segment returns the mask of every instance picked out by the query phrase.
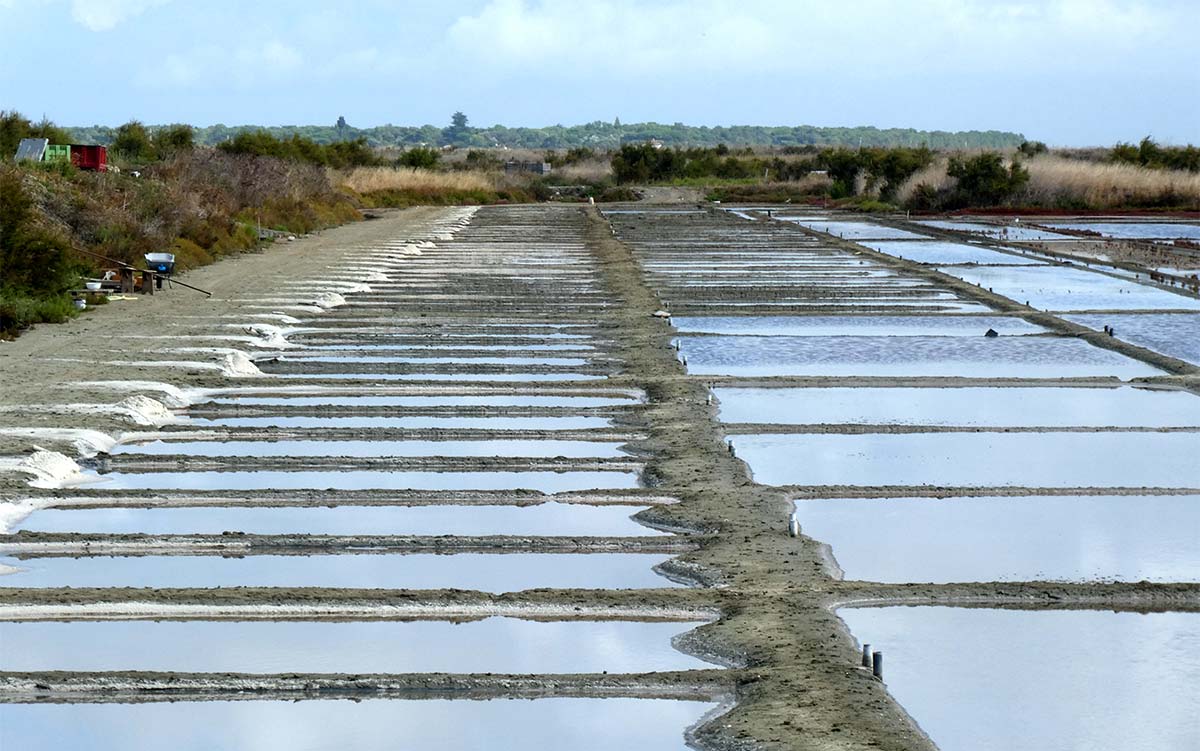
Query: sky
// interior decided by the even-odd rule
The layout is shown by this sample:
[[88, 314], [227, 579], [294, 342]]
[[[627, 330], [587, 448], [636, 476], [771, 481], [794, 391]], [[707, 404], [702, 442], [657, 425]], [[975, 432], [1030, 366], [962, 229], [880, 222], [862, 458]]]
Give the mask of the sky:
[[66, 125], [187, 122], [193, 124], [332, 124], [343, 115], [352, 126], [447, 124], [453, 111], [464, 111], [473, 125], [535, 126], [607, 121], [666, 123], [907, 127], [935, 130], [1009, 130], [1059, 146], [1108, 145], [1149, 135], [1164, 143], [1200, 143], [1200, 0], [895, 0], [685, 0], [448, 0], [434, 1], [329, 0], [0, 0], [0, 107]]

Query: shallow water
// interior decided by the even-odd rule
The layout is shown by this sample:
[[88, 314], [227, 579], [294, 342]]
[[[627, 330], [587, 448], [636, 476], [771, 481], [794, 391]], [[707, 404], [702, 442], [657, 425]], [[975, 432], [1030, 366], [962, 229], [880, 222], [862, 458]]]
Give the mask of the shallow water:
[[278, 357], [278, 362], [301, 363], [394, 364], [428, 365], [435, 364], [466, 365], [526, 365], [549, 366], [582, 366], [588, 363], [588, 359], [557, 357], [520, 357], [466, 356], [458, 355], [451, 357], [423, 356], [380, 356], [328, 355], [289, 355]]
[[964, 231], [995, 238], [1016, 241], [1070, 240], [1075, 238], [1071, 236], [1047, 231], [1011, 225], [1002, 227], [995, 225], [977, 222], [937, 220], [917, 220], [917, 224], [944, 229]]
[[371, 373], [355, 373], [333, 372], [331, 373], [267, 373], [267, 377], [286, 379], [305, 379], [358, 380], [366, 382], [405, 381], [448, 381], [511, 382], [544, 382], [602, 380], [607, 376], [601, 375], [570, 373]]
[[1019, 251], [1007, 253], [968, 244], [939, 241], [902, 241], [894, 242], [868, 241], [861, 244], [887, 254], [924, 264], [988, 264], [1011, 265], [1038, 265], [1042, 261], [1020, 255]]
[[1106, 325], [1114, 328], [1117, 338], [1200, 366], [1200, 314], [1183, 313], [1177, 314], [1139, 314], [1123, 315], [1101, 314], [1067, 315], [1066, 319], [1101, 331]]
[[1200, 739], [1200, 681], [1200, 615], [1189, 613], [1117, 613], [1097, 611], [1056, 611], [1042, 612], [936, 607], [843, 608], [839, 613], [857, 639], [885, 652], [887, 688], [943, 751], [1011, 751], [1022, 748], [1043, 751], [1156, 751], [1194, 749]]
[[[841, 499], [802, 500], [795, 503], [804, 534], [829, 544], [846, 578], [882, 582], [936, 582], [1066, 580], [1098, 580], [1184, 582], [1200, 580], [1200, 496], [1098, 496], [1032, 497]], [[878, 527], [888, 529], [887, 535], [866, 535], [863, 530]]]
[[826, 221], [810, 220], [788, 217], [778, 217], [783, 221], [787, 221], [817, 231], [849, 239], [930, 239], [925, 236], [907, 231], [865, 222], [841, 221]]
[[138, 704], [0, 704], [0, 748], [39, 751], [86, 748], [90, 751], [158, 751], [167, 737], [176, 751], [211, 751], [215, 749], [254, 749], [258, 751], [330, 751], [335, 748], [362, 751], [397, 751], [399, 738], [404, 748], [426, 751], [457, 751], [468, 748], [526, 751], [533, 749], [572, 749], [576, 751], [610, 751], [617, 748], [687, 751], [682, 732], [716, 706], [706, 702], [636, 699], [544, 698], [538, 699], [443, 700], [267, 701], [259, 700]]
[[670, 558], [666, 555], [617, 553], [587, 554], [544, 553], [366, 554], [316, 555], [253, 555], [244, 557], [198, 556], [95, 557], [75, 558], [58, 557], [26, 559], [0, 558], [1, 563], [21, 570], [0, 576], [0, 587], [108, 587], [197, 588], [242, 586], [422, 589], [450, 588], [496, 592], [518, 591], [534, 588], [602, 588], [628, 589], [678, 586], [653, 572], [652, 567]]
[[1200, 310], [1200, 300], [1135, 282], [1073, 267], [1045, 266], [1041, 267], [947, 267], [941, 270], [972, 284], [976, 284], [1017, 301], [1044, 310], [1160, 310], [1165, 309]]
[[285, 507], [261, 507], [54, 508], [37, 510], [16, 525], [13, 529], [46, 532], [75, 532], [99, 534], [218, 534], [229, 531], [268, 535], [295, 534], [348, 535], [531, 535], [645, 536], [663, 534], [630, 518], [641, 508], [620, 506], [597, 506], [548, 502], [533, 506], [488, 505]]
[[598, 471], [535, 472], [487, 472], [303, 471], [292, 472], [280, 471], [207, 471], [203, 472], [151, 472], [147, 473], [113, 472], [98, 476], [101, 481], [96, 487], [129, 489], [234, 490], [307, 489], [358, 490], [362, 489], [415, 490], [504, 490], [527, 489], [550, 493], [580, 490], [634, 488], [639, 486], [638, 473]]
[[1022, 378], [1112, 376], [1127, 378], [1162, 374], [1157, 368], [1077, 339], [1021, 337], [979, 337], [745, 337], [731, 336], [679, 338], [682, 356], [686, 358], [689, 374], [747, 376], [941, 376]]
[[490, 417], [424, 417], [416, 416], [394, 417], [368, 416], [312, 416], [229, 417], [223, 418], [190, 418], [190, 424], [236, 427], [328, 428], [428, 429], [460, 429], [504, 431], [513, 430], [541, 431], [594, 429], [610, 427], [613, 423], [607, 418], [582, 416]]
[[406, 673], [410, 672], [531, 673], [641, 672], [712, 667], [707, 663], [671, 648], [672, 637], [696, 627], [699, 623], [615, 621], [529, 621], [504, 616], [460, 623], [445, 621], [147, 621], [0, 622], [0, 641], [5, 644], [0, 671], [72, 670], [77, 671], [129, 670], [268, 673]]
[[528, 457], [612, 458], [626, 455], [620, 448], [622, 443], [566, 440], [503, 440], [383, 441], [268, 440], [258, 441], [156, 441], [144, 444], [122, 444], [113, 448], [111, 454], [176, 455], [220, 457], [254, 456], [263, 457], [322, 457], [331, 456], [364, 457]]
[[922, 485], [984, 487], [1013, 486], [1044, 487], [1167, 487], [1200, 488], [1200, 433], [964, 433], [752, 435], [733, 438], [737, 454], [749, 463], [757, 482], [772, 485]]
[[432, 396], [367, 396], [330, 394], [314, 396], [231, 397], [214, 399], [212, 403], [255, 406], [330, 406], [361, 407], [389, 406], [404, 407], [456, 407], [460, 406], [507, 407], [590, 408], [624, 406], [637, 403], [636, 397], [613, 396], [597, 397], [571, 396], [523, 396], [519, 395], [477, 396], [438, 395]]
[[900, 316], [813, 315], [809, 316], [739, 316], [717, 317], [681, 316], [672, 318], [672, 323], [678, 331], [685, 333], [709, 333], [750, 336], [869, 336], [874, 337], [929, 336], [946, 337], [950, 336], [979, 337], [990, 328], [1005, 336], [1044, 333], [1045, 329], [1015, 317], [922, 315]]
[[1175, 223], [1135, 222], [1040, 222], [1048, 226], [1058, 228], [1098, 232], [1104, 236], [1122, 239], [1181, 239], [1200, 240], [1200, 225]]
[[807, 425], [834, 424], [884, 424], [941, 426], [1020, 427], [1200, 427], [1200, 396], [1184, 391], [1149, 390], [1131, 387], [1109, 388], [968, 388], [788, 388], [784, 389], [718, 388], [712, 390], [720, 403], [720, 417], [724, 422], [767, 423]]

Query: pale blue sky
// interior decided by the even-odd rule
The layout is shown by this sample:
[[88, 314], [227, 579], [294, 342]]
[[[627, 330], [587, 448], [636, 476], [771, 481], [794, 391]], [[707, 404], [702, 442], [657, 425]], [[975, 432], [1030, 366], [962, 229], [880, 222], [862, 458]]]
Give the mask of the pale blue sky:
[[342, 114], [352, 125], [447, 123], [451, 112], [461, 108], [475, 124], [540, 125], [608, 120], [726, 124], [823, 125], [1012, 130], [1058, 145], [1109, 144], [1150, 134], [1164, 143], [1200, 142], [1200, 0], [1052, 0], [1021, 2], [966, 0], [808, 2], [800, 0], [578, 1], [500, 0], [421, 2], [270, 0], [0, 0], [0, 107], [70, 125], [118, 124], [134, 117], [150, 123], [331, 124]]

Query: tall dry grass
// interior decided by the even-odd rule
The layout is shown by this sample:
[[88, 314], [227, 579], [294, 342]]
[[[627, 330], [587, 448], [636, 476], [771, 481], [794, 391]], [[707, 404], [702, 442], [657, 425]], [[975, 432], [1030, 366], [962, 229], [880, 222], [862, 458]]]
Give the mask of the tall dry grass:
[[328, 170], [331, 184], [342, 186], [361, 194], [385, 191], [398, 191], [428, 193], [433, 192], [447, 192], [462, 193], [480, 191], [493, 191], [496, 187], [494, 179], [486, 173], [475, 171], [462, 171], [442, 172], [406, 167], [360, 167], [345, 171]]
[[1035, 158], [1026, 163], [1031, 178], [1021, 196], [1025, 203], [1050, 206], [1084, 206], [1095, 209], [1131, 207], [1171, 207], [1200, 209], [1200, 174], [1177, 170], [1151, 169], [1135, 165], [1087, 162], [1048, 155]]
[[912, 198], [917, 188], [922, 185], [932, 187], [940, 193], [948, 190], [954, 186], [956, 180], [947, 175], [948, 159], [944, 156], [935, 159], [930, 165], [916, 172], [903, 182], [897, 190], [896, 195], [896, 201], [901, 205], [907, 205]]
[[[1130, 208], [1171, 208], [1200, 209], [1200, 174], [1175, 170], [1152, 169], [1135, 165], [1087, 161], [1051, 155], [1042, 155], [1022, 162], [1030, 174], [1030, 181], [1013, 200], [1014, 205], [1033, 207], [1104, 210]], [[927, 185], [944, 194], [954, 188], [956, 181], [946, 174], [948, 158], [942, 157], [904, 182], [897, 192], [897, 201], [902, 205], [908, 204], [918, 186]]]
[[556, 168], [552, 172], [553, 179], [557, 182], [599, 183], [612, 178], [613, 174], [611, 162], [608, 158], [585, 159], [575, 163]]

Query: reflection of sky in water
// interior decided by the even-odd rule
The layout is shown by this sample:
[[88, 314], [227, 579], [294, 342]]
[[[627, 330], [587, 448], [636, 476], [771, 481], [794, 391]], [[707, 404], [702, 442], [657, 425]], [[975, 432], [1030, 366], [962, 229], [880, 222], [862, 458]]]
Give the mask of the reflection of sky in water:
[[631, 472], [578, 471], [558, 472], [413, 472], [360, 470], [343, 472], [327, 471], [272, 471], [108, 473], [99, 477], [103, 488], [142, 488], [146, 489], [213, 490], [326, 489], [343, 490], [377, 489], [394, 490], [505, 490], [526, 489], [547, 492], [563, 492], [575, 490], [629, 488], [638, 487], [638, 474]]
[[1018, 251], [1013, 253], [1005, 253], [990, 249], [965, 244], [939, 241], [919, 242], [908, 241], [892, 242], [869, 241], [861, 244], [884, 253], [920, 263], [929, 264], [997, 264], [1036, 265], [1041, 261], [1021, 256]]
[[[1082, 496], [1078, 497], [847, 499], [806, 500], [797, 502], [797, 512], [805, 534], [829, 544], [847, 579], [892, 582], [933, 582], [1116, 579], [1127, 581], [1200, 581], [1200, 496]], [[877, 524], [888, 530], [887, 536], [863, 535], [863, 530]]]
[[975, 487], [1008, 486], [1051, 487], [1200, 487], [1200, 433], [981, 433], [760, 435], [738, 436], [733, 439], [738, 455], [749, 463], [757, 482], [773, 485], [957, 485]]
[[717, 317], [681, 316], [672, 318], [672, 324], [682, 333], [712, 333], [736, 335], [807, 336], [955, 336], [978, 337], [990, 327], [1003, 335], [1042, 333], [1045, 329], [1015, 317], [985, 316], [944, 316], [932, 315], [910, 316], [739, 316]]
[[22, 570], [0, 576], [1, 587], [222, 587], [239, 586], [428, 589], [452, 588], [496, 592], [518, 591], [535, 588], [654, 588], [677, 586], [650, 570], [671, 556], [655, 554], [602, 553], [592, 554], [532, 553], [385, 554], [253, 555], [244, 557], [196, 556], [97, 557], [83, 558], [50, 557], [21, 560], [0, 557], [0, 563]]
[[267, 701], [263, 700], [137, 704], [0, 704], [0, 747], [33, 751], [84, 749], [91, 751], [159, 751], [167, 738], [175, 751], [212, 751], [216, 749], [254, 749], [258, 751], [327, 751], [338, 748], [359, 751], [395, 751], [399, 748], [438, 751], [485, 748], [500, 751], [528, 751], [532, 749], [571, 749], [575, 751], [609, 751], [620, 748], [686, 751], [683, 730], [698, 721], [715, 704], [674, 700], [545, 698], [531, 701], [523, 699], [459, 700]]
[[729, 336], [680, 338], [682, 356], [686, 357], [689, 373], [742, 376], [921, 376], [1028, 377], [1142, 376], [1162, 374], [1159, 370], [1143, 363], [1076, 339], [1020, 337], [985, 338], [982, 330], [977, 337], [749, 337]]
[[1012, 225], [1006, 226], [1000, 226], [976, 222], [935, 220], [920, 220], [918, 224], [944, 229], [970, 232], [994, 238], [1021, 241], [1063, 240], [1076, 239], [1071, 236], [1047, 231]]
[[797, 388], [775, 389], [745, 388], [715, 388], [714, 393], [720, 403], [720, 418], [727, 422], [798, 424], [883, 424], [961, 426], [1111, 427], [1200, 427], [1200, 397], [1189, 392], [1130, 388], [968, 388]]
[[1194, 749], [1200, 736], [1200, 680], [1200, 615], [1189, 613], [1120, 613], [1089, 611], [1055, 611], [1041, 612], [935, 607], [846, 608], [838, 611], [857, 639], [885, 652], [887, 688], [943, 751], [1081, 750], [1152, 751]]
[[215, 403], [223, 404], [267, 406], [345, 406], [362, 407], [377, 406], [422, 407], [490, 406], [587, 408], [594, 407], [622, 406], [637, 403], [633, 398], [610, 397], [505, 396], [456, 396], [452, 395], [436, 396], [368, 396], [330, 394], [314, 396], [233, 397], [214, 399]]
[[788, 221], [813, 230], [849, 239], [926, 239], [925, 236], [915, 233], [899, 229], [877, 225], [867, 222], [809, 220], [785, 217], [778, 217], [784, 221]]
[[329, 428], [359, 428], [428, 429], [441, 428], [502, 431], [507, 430], [570, 430], [604, 428], [612, 425], [608, 418], [579, 416], [547, 417], [426, 417], [416, 416], [394, 417], [370, 416], [305, 416], [234, 417], [214, 418], [190, 418], [190, 425], [216, 425], [232, 427]]
[[530, 506], [490, 505], [370, 506], [298, 507], [237, 506], [233, 507], [84, 508], [40, 509], [15, 525], [15, 529], [49, 532], [81, 532], [111, 534], [143, 533], [150, 534], [219, 534], [225, 531], [239, 531], [254, 534], [413, 535], [595, 535], [634, 536], [662, 534], [629, 518], [642, 509], [628, 506], [598, 506], [549, 502]]
[[1078, 222], [1073, 223], [1041, 222], [1047, 226], [1077, 230], [1089, 230], [1110, 237], [1125, 239], [1182, 239], [1200, 240], [1200, 225], [1175, 223], [1133, 222], [1128, 223]]
[[1107, 325], [1114, 328], [1116, 337], [1136, 345], [1145, 347], [1166, 355], [1200, 365], [1200, 314], [1147, 314], [1125, 315], [1097, 314], [1063, 316], [1068, 320], [1099, 330]]
[[423, 356], [419, 357], [405, 356], [325, 355], [285, 355], [279, 357], [279, 362], [302, 363], [324, 363], [407, 364], [419, 365], [440, 364], [465, 365], [533, 365], [556, 366], [579, 366], [587, 364], [588, 360], [579, 358], [466, 356], [460, 355], [449, 357]]
[[941, 271], [1010, 298], [1019, 303], [1029, 303], [1032, 307], [1045, 310], [1079, 310], [1200, 309], [1200, 300], [1124, 279], [1118, 279], [1084, 269], [1046, 266], [1042, 267], [946, 267]]
[[242, 441], [156, 441], [146, 444], [126, 444], [113, 447], [112, 454], [124, 454], [210, 456], [314, 457], [563, 457], [579, 458], [624, 456], [619, 443], [563, 440], [505, 440], [326, 441], [316, 440]]
[[73, 670], [163, 670], [193, 672], [287, 673], [292, 672], [333, 673], [475, 672], [532, 673], [638, 672], [712, 667], [707, 663], [671, 648], [671, 638], [698, 625], [694, 623], [612, 621], [531, 621], [502, 617], [459, 623], [444, 621], [148, 621], [0, 622], [0, 639], [6, 646], [0, 665], [4, 671]]

